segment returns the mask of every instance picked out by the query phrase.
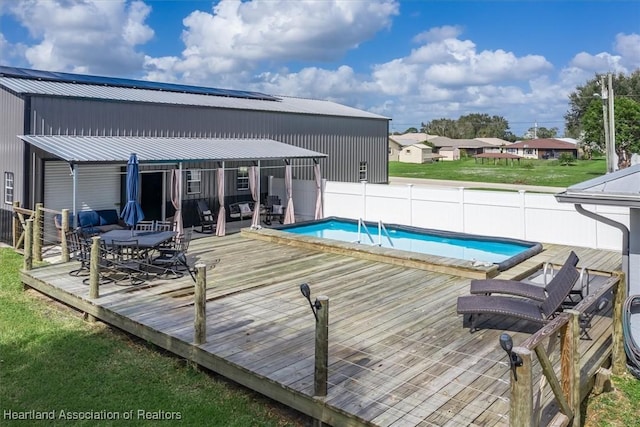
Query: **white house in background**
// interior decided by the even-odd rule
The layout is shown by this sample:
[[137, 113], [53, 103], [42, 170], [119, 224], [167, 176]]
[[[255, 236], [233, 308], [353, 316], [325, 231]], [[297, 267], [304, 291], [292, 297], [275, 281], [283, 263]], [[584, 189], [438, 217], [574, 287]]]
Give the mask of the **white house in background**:
[[505, 147], [506, 147], [513, 143], [499, 138], [475, 138], [473, 139], [492, 145], [484, 147], [484, 153], [499, 153], [504, 151]]
[[433, 138], [436, 136], [423, 133], [408, 133], [400, 135], [389, 135], [389, 146], [388, 150], [389, 156], [389, 161], [400, 161], [400, 152], [406, 147], [418, 144], [424, 145], [423, 142], [427, 141], [431, 138]]
[[403, 147], [398, 154], [398, 161], [406, 163], [415, 163], [419, 164], [426, 163], [430, 163], [443, 157], [442, 155], [434, 154], [431, 147], [426, 145], [422, 143], [415, 144]]

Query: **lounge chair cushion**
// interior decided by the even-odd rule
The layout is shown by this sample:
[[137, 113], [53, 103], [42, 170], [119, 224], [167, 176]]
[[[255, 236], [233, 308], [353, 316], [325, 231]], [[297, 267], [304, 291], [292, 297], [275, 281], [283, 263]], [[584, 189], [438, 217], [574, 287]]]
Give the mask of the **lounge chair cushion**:
[[515, 280], [491, 279], [484, 279], [480, 280], [472, 280], [470, 287], [470, 294], [484, 294], [488, 295], [494, 293], [512, 294], [528, 298], [539, 301], [544, 301], [547, 296], [544, 287]]
[[283, 206], [281, 205], [273, 205], [272, 208], [272, 213], [276, 215], [280, 215], [283, 214]]

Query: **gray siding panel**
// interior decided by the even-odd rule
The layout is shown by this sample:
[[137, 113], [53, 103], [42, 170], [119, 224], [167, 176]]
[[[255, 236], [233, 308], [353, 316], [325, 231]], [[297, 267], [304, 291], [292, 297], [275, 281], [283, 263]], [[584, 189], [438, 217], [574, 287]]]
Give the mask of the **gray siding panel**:
[[[37, 130], [34, 134], [120, 135], [185, 136], [223, 138], [268, 138], [330, 155], [327, 159], [321, 161], [324, 177], [330, 180], [358, 182], [358, 168], [361, 161], [367, 161], [370, 183], [388, 182], [387, 162], [388, 132], [388, 120], [367, 118], [224, 109], [205, 107], [134, 103], [38, 96], [33, 96], [32, 108]], [[312, 179], [311, 167], [295, 176], [304, 179]]]
[[0, 191], [0, 204], [4, 210], [11, 210], [11, 206], [4, 204], [5, 195], [4, 178], [4, 172], [13, 172], [14, 176], [14, 201], [20, 201], [23, 206], [29, 206], [30, 202], [27, 200], [22, 200], [25, 189], [24, 172], [24, 166], [23, 162], [25, 151], [24, 147], [26, 145], [16, 136], [24, 133], [24, 122], [25, 100], [18, 96], [0, 88]]

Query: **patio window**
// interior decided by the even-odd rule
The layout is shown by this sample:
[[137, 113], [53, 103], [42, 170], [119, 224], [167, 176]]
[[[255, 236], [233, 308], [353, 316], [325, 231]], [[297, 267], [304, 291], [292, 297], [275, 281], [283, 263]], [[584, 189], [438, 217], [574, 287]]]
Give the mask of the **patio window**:
[[4, 172], [4, 179], [5, 185], [4, 200], [5, 204], [12, 204], [14, 200], [14, 176], [13, 172]]
[[359, 179], [360, 181], [364, 181], [367, 180], [367, 162], [363, 162], [365, 161], [359, 163]]
[[240, 190], [248, 190], [249, 188], [249, 180], [248, 167], [244, 166], [245, 167], [239, 167], [237, 173], [237, 189]]
[[187, 194], [197, 194], [201, 193], [201, 171], [198, 169], [187, 170]]

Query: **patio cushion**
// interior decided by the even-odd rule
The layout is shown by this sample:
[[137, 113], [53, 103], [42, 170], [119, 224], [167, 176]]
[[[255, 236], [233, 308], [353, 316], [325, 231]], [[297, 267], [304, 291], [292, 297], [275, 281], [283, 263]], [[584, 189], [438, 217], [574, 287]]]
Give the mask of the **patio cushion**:
[[82, 211], [77, 213], [78, 219], [78, 225], [83, 228], [87, 227], [91, 227], [95, 226], [100, 225], [100, 217], [96, 211]]
[[98, 210], [97, 213], [100, 219], [99, 225], [103, 226], [106, 225], [119, 224], [119, 219], [117, 211], [114, 209], [107, 209], [105, 210]]

